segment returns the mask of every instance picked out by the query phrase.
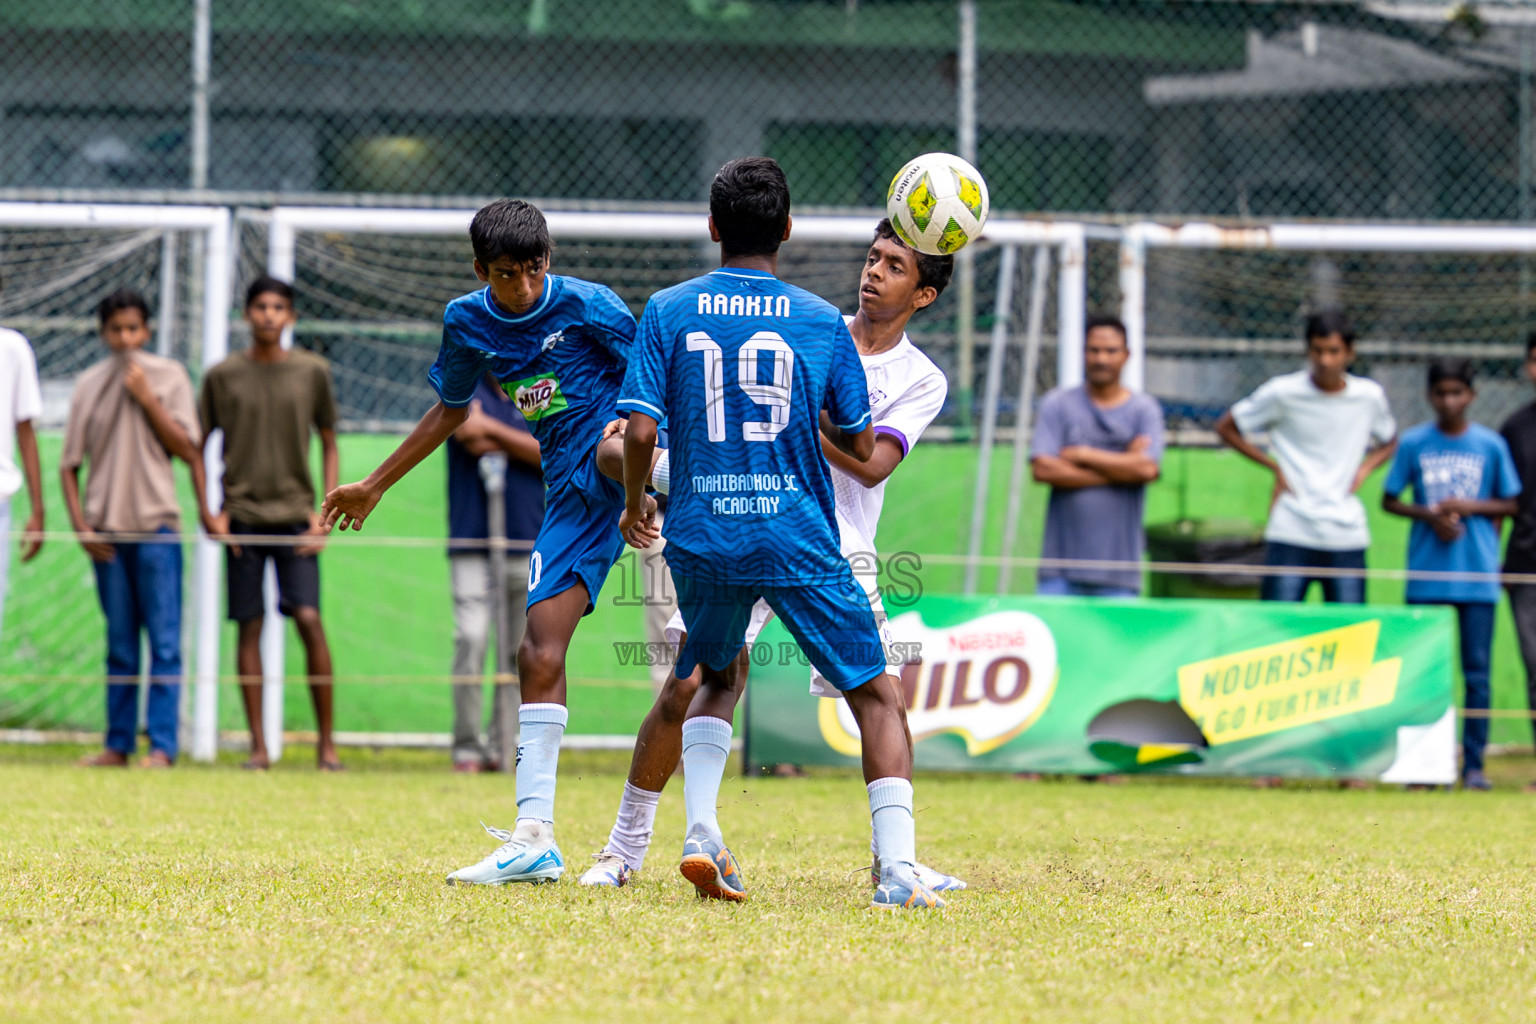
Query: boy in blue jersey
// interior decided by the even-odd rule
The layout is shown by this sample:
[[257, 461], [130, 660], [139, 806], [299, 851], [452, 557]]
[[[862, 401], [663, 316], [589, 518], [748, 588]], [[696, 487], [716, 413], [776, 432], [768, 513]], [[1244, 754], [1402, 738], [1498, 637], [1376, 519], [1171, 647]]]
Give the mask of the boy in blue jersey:
[[554, 838], [553, 813], [558, 751], [567, 720], [565, 657], [580, 617], [590, 612], [604, 579], [624, 548], [616, 524], [625, 499], [622, 488], [596, 471], [594, 453], [618, 395], [635, 334], [635, 320], [619, 298], [603, 285], [547, 273], [551, 246], [546, 223], [538, 209], [520, 200], [499, 200], [476, 213], [470, 228], [476, 274], [488, 287], [454, 300], [445, 309], [443, 341], [429, 378], [440, 399], [399, 447], [367, 479], [332, 490], [323, 504], [327, 527], [360, 528], [385, 491], [441, 444], [465, 419], [479, 379], [490, 372], [517, 404], [539, 444], [546, 486], [546, 515], [530, 556], [527, 625], [517, 656], [522, 698], [516, 779], [518, 814], [515, 831], [486, 828], [502, 845], [483, 861], [447, 876], [450, 883], [493, 884], [555, 881], [565, 870]]
[[680, 870], [703, 896], [738, 901], [746, 896], [739, 867], [724, 843], [716, 813], [717, 797], [730, 747], [736, 691], [743, 681], [738, 659], [756, 600], [766, 600], [826, 681], [842, 692], [860, 728], [872, 824], [882, 853], [882, 878], [871, 903], [885, 909], [942, 907], [943, 901], [916, 878], [910, 755], [903, 700], [888, 677], [884, 653], [868, 598], [841, 554], [834, 517], [833, 487], [819, 436], [863, 464], [875, 450], [865, 373], [843, 318], [828, 302], [775, 278], [779, 244], [790, 235], [789, 195], [783, 172], [770, 158], [732, 160], [717, 175], [710, 190], [710, 234], [722, 247], [721, 269], [658, 294], [647, 305], [617, 408], [630, 414], [624, 445], [625, 508], [619, 527], [628, 542], [644, 549], [658, 536], [646, 491], [660, 420], [668, 423], [671, 463], [667, 528], [669, 560], [687, 635], [674, 670], [679, 678], [699, 669], [702, 679], [683, 726], [684, 797], [688, 824]]
[[[1408, 603], [1450, 605], [1457, 613], [1466, 710], [1486, 712], [1490, 705], [1490, 658], [1495, 612], [1500, 595], [1498, 518], [1515, 515], [1522, 487], [1506, 441], [1496, 432], [1467, 420], [1467, 411], [1474, 398], [1472, 363], [1464, 358], [1437, 359], [1428, 370], [1429, 398], [1438, 420], [1405, 430], [1384, 486], [1383, 510], [1413, 519], [1408, 552], [1409, 571], [1479, 574], [1481, 578], [1413, 578], [1406, 583]], [[1464, 719], [1462, 782], [1468, 790], [1490, 790], [1483, 759], [1490, 725], [1486, 715], [1477, 715]], [[1398, 495], [1411, 486], [1413, 503], [1403, 502]]]

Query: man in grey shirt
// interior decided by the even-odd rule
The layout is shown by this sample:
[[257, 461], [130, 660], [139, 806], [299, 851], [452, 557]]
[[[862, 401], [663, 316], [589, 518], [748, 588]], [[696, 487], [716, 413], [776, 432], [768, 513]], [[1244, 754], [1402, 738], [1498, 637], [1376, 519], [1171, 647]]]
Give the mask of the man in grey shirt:
[[[1164, 442], [1163, 411], [1155, 398], [1126, 389], [1119, 380], [1129, 353], [1124, 325], [1114, 317], [1094, 317], [1088, 321], [1085, 344], [1085, 386], [1055, 389], [1043, 399], [1035, 428], [1032, 455], [1033, 479], [1052, 486], [1042, 548], [1042, 558], [1110, 562], [1140, 562], [1144, 548], [1143, 513], [1145, 486], [1158, 478]], [[1082, 566], [1065, 568], [1043, 567], [1038, 572], [1037, 594], [1055, 596], [1137, 597], [1142, 583], [1140, 569]]]

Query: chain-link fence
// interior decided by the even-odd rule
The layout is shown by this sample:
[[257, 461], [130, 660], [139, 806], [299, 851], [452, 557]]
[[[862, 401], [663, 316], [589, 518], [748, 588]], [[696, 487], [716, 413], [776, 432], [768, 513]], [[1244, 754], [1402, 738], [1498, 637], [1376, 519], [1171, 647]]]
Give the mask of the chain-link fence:
[[502, 194], [603, 201], [697, 201], [725, 158], [764, 151], [785, 163], [799, 204], [857, 206], [879, 201], [894, 169], [916, 151], [956, 147], [969, 69], [975, 65], [975, 148], [998, 210], [1276, 217], [1530, 219], [1532, 212], [1531, 82], [1536, 25], [1520, 3], [1285, 3], [1155, 0], [976, 0], [974, 62], [963, 44], [959, 0], [522, 0], [493, 5], [452, 0], [11, 0], [0, 7], [0, 188], [35, 192], [209, 189], [281, 194], [472, 196]]

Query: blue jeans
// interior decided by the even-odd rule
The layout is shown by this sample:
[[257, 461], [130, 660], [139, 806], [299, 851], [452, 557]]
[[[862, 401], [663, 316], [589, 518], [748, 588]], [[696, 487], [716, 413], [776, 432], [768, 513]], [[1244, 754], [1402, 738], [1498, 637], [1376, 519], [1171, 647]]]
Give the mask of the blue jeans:
[[[1492, 603], [1449, 603], [1457, 614], [1460, 646], [1460, 660], [1465, 688], [1464, 706], [1467, 711], [1487, 711], [1491, 706], [1490, 669], [1496, 605]], [[1490, 721], [1486, 716], [1465, 716], [1463, 724], [1464, 771], [1484, 770], [1484, 754], [1490, 732]], [[1437, 602], [1413, 601], [1414, 604], [1441, 604]]]
[[137, 705], [140, 668], [141, 632], [148, 635], [150, 654], [150, 677], [146, 721], [151, 749], [161, 751], [174, 760], [177, 753], [178, 710], [182, 668], [181, 643], [182, 549], [173, 530], [164, 527], [159, 531], [169, 542], [115, 544], [114, 560], [94, 563], [99, 597], [107, 624], [107, 749], [130, 755], [136, 748]]
[[[1303, 602], [1313, 579], [1321, 584], [1324, 600], [1330, 603], [1363, 604], [1365, 597], [1365, 580], [1363, 576], [1348, 577], [1317, 576], [1301, 573], [1296, 575], [1264, 576], [1261, 583], [1261, 599], [1266, 601]], [[1268, 540], [1265, 551], [1265, 566], [1310, 568], [1365, 569], [1365, 549], [1335, 551], [1310, 548]]]
[[1037, 580], [1036, 596], [1060, 597], [1064, 596], [1118, 598], [1135, 598], [1139, 596], [1139, 590], [1106, 584], [1071, 581], [1064, 577], [1051, 577]]

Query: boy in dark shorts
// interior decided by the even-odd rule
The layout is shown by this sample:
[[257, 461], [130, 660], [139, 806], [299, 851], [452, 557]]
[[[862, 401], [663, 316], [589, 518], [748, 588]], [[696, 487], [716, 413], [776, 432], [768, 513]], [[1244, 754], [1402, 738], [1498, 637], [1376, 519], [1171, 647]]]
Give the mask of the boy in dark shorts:
[[320, 770], [341, 769], [333, 738], [332, 661], [320, 615], [318, 557], [324, 532], [316, 507], [308, 457], [312, 429], [320, 435], [325, 489], [335, 488], [340, 467], [335, 436], [336, 406], [328, 363], [314, 353], [282, 347], [282, 335], [295, 321], [292, 287], [284, 281], [262, 276], [247, 291], [245, 313], [253, 342], [248, 350], [235, 353], [209, 371], [203, 383], [199, 408], [205, 446], [215, 428], [224, 431], [223, 510], [205, 515], [211, 537], [273, 536], [275, 543], [228, 542], [226, 557], [229, 619], [239, 624], [237, 666], [251, 739], [251, 756], [245, 767], [262, 770], [269, 764], [261, 707], [262, 664], [260, 642], [264, 621], [263, 577], [268, 559], [275, 563], [281, 613], [293, 619], [303, 643], [318, 732], [317, 760]]

